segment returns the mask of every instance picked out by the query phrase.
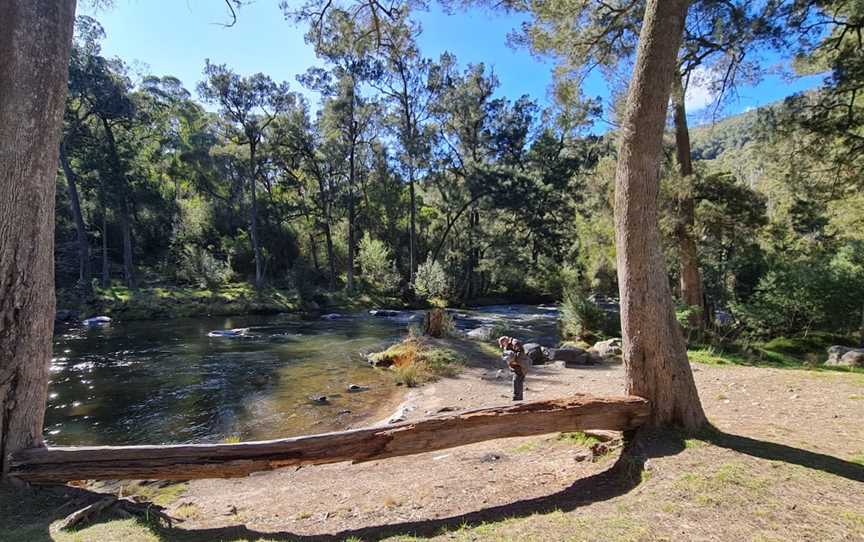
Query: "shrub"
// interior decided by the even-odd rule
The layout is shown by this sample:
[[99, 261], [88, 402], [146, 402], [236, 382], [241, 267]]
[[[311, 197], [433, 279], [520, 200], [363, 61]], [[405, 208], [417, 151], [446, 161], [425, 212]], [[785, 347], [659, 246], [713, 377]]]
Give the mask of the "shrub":
[[431, 337], [440, 338], [452, 335], [455, 328], [452, 317], [442, 308], [435, 308], [425, 312], [423, 323], [423, 334]]
[[181, 253], [176, 277], [181, 281], [209, 288], [224, 284], [232, 280], [233, 274], [230, 262], [219, 260], [206, 249], [194, 246], [185, 246]]
[[575, 338], [590, 341], [600, 335], [606, 334], [611, 326], [609, 319], [604, 311], [591, 301], [585, 293], [577, 287], [571, 286], [565, 289], [561, 309], [561, 317], [560, 324], [563, 338]]
[[446, 298], [448, 293], [446, 272], [440, 263], [432, 260], [430, 255], [425, 262], [419, 265], [415, 275], [413, 287], [416, 294], [420, 297], [428, 300], [434, 298]]
[[764, 337], [805, 335], [814, 330], [820, 330], [843, 333], [855, 330], [860, 324], [860, 297], [864, 280], [860, 269], [845, 265], [844, 256], [842, 252], [830, 260], [813, 259], [775, 266], [761, 278], [752, 296], [745, 303], [733, 304], [732, 311], [755, 335]]
[[378, 293], [391, 293], [398, 289], [400, 279], [399, 274], [395, 271], [390, 249], [381, 241], [372, 238], [367, 232], [359, 244], [357, 258], [361, 271], [363, 280], [369, 289]]

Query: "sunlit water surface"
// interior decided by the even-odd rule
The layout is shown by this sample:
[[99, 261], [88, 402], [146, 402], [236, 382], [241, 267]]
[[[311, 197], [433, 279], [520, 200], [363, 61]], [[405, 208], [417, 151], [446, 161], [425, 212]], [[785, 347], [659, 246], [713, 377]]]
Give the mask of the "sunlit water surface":
[[[411, 323], [419, 323], [420, 313], [406, 312], [395, 318], [377, 318], [362, 313], [335, 320], [300, 321], [291, 316], [253, 316], [111, 323], [106, 327], [88, 328], [80, 325], [59, 327], [55, 335], [45, 439], [52, 445], [74, 445], [209, 442], [276, 438], [355, 427], [389, 403], [397, 389], [388, 372], [369, 367], [364, 356], [398, 341]], [[544, 336], [551, 343], [558, 312], [547, 308], [523, 306], [498, 306], [460, 312], [455, 324], [462, 330], [499, 323], [525, 337]], [[210, 330], [249, 328], [247, 338], [210, 338]], [[327, 395], [327, 404], [316, 404], [310, 397]], [[348, 392], [350, 383], [365, 387], [366, 391]]]

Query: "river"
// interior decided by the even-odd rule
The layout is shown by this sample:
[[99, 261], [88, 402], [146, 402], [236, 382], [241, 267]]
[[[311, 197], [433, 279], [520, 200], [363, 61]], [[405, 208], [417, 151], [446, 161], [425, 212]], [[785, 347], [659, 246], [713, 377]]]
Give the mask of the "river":
[[[45, 433], [46, 442], [53, 445], [101, 445], [178, 443], [268, 439], [356, 427], [390, 403], [398, 390], [387, 371], [371, 368], [365, 361], [365, 354], [385, 348], [403, 337], [409, 325], [420, 323], [421, 313], [406, 311], [393, 318], [374, 317], [366, 313], [349, 315], [333, 320], [299, 320], [293, 315], [277, 315], [120, 322], [101, 327], [59, 326], [55, 334]], [[529, 306], [496, 306], [456, 312], [456, 327], [462, 331], [496, 323], [522, 338], [545, 336], [545, 342], [554, 342], [557, 314], [553, 308]], [[248, 327], [246, 336], [237, 338], [209, 337], [209, 331]], [[310, 398], [326, 394], [327, 404], [318, 404]], [[364, 391], [348, 392], [350, 383], [364, 387]]]

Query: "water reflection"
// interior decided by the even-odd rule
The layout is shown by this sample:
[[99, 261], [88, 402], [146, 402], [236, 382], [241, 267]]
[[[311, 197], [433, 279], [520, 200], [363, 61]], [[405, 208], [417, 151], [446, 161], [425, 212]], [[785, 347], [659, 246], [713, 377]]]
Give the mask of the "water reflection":
[[[338, 320], [301, 321], [289, 316], [254, 316], [117, 323], [104, 327], [75, 326], [56, 330], [45, 438], [52, 445], [77, 445], [206, 442], [216, 442], [235, 437], [244, 440], [273, 438], [342, 429], [356, 424], [391, 398], [396, 387], [386, 372], [373, 369], [364, 362], [365, 355], [401, 338], [414, 313], [407, 313], [397, 318], [376, 318], [361, 314]], [[477, 311], [463, 311], [455, 322], [462, 330], [501, 321], [527, 335], [554, 334], [557, 312], [527, 307], [492, 307]], [[235, 338], [208, 338], [209, 330], [249, 328], [247, 336]], [[329, 401], [324, 405], [314, 404], [308, 397], [327, 394]], [[350, 383], [370, 388], [357, 394], [346, 391]]]

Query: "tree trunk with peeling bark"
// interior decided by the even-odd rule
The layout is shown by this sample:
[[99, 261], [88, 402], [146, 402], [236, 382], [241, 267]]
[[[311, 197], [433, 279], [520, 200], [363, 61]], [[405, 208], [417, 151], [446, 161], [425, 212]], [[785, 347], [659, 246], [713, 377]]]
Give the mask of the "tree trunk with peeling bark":
[[42, 446], [43, 420], [46, 406], [55, 304], [53, 264], [55, 189], [59, 153], [60, 133], [67, 87], [68, 68], [76, 1], [72, 0], [0, 0], [0, 476], [5, 479], [11, 454], [22, 449]]
[[675, 319], [670, 288], [660, 244], [657, 203], [662, 142], [672, 82], [676, 74], [676, 61], [689, 2], [685, 0], [648, 0], [646, 7], [634, 71], [630, 84], [620, 139], [616, 175], [615, 210], [617, 269], [619, 282], [627, 393], [647, 398], [653, 406], [649, 425], [656, 427], [674, 425], [694, 431], [706, 422], [686, 353], [686, 347], [679, 325]]
[[676, 75], [673, 79], [672, 104], [673, 102], [677, 158], [682, 182], [686, 184], [678, 199], [678, 213], [676, 231], [678, 242], [680, 263], [679, 267], [681, 298], [685, 306], [698, 308], [699, 312], [692, 314], [689, 319], [690, 327], [701, 332], [705, 326], [705, 310], [703, 296], [703, 286], [698, 264], [698, 249], [694, 238], [695, 212], [692, 188], [694, 177], [691, 155], [691, 148], [685, 102], [685, 91], [680, 76]]

